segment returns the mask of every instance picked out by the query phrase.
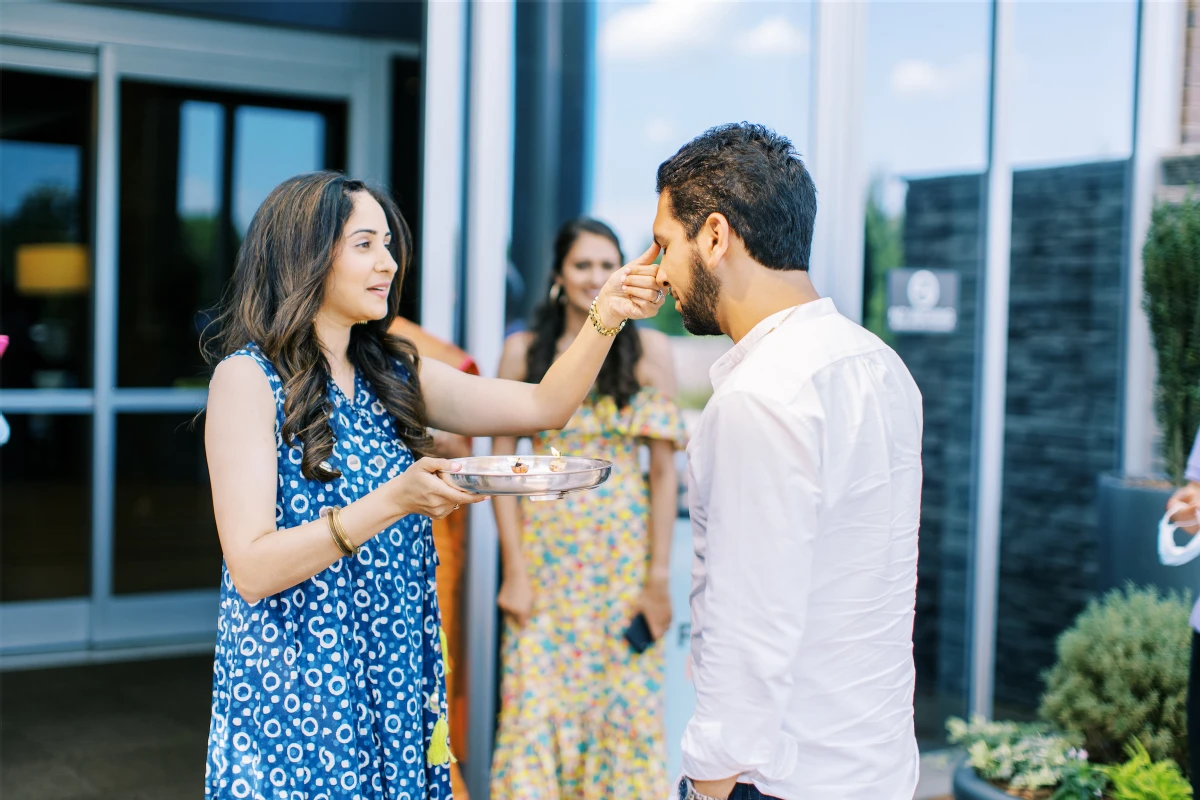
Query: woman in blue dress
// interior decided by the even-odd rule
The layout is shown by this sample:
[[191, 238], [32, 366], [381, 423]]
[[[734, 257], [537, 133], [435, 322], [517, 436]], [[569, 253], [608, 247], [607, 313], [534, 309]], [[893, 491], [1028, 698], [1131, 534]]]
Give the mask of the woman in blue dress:
[[276, 188], [257, 211], [241, 248], [217, 332], [204, 346], [216, 367], [210, 384], [205, 435], [217, 525], [224, 556], [205, 797], [293, 800], [444, 800], [451, 797], [443, 661], [430, 520], [481, 498], [454, 489], [437, 474], [451, 463], [426, 457], [430, 427], [470, 436], [517, 435], [561, 427], [586, 397], [622, 322], [652, 315], [664, 299], [653, 282], [655, 247], [613, 277], [599, 294], [585, 330], [537, 385], [474, 377], [432, 360], [419, 360], [411, 343], [389, 334], [412, 244], [407, 226], [390, 198], [365, 184], [331, 171], [293, 177]]

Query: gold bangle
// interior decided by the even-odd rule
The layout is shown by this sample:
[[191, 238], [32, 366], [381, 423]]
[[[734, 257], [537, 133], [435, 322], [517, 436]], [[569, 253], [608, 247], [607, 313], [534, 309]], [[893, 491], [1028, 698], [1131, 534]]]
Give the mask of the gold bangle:
[[625, 326], [627, 320], [622, 320], [619, 325], [613, 328], [609, 328], [604, 326], [601, 320], [597, 309], [598, 297], [593, 302], [589, 311], [589, 318], [597, 332], [603, 336], [610, 337], [616, 336]]
[[352, 556], [357, 554], [359, 548], [354, 545], [342, 523], [340, 515], [340, 509], [335, 509], [333, 520], [342, 544], [347, 555]]
[[345, 547], [338, 534], [333, 517], [333, 512], [337, 509], [329, 508], [323, 511], [322, 516], [326, 519], [327, 526], [331, 539], [340, 552], [344, 555], [349, 555]]
[[331, 507], [327, 516], [327, 523], [331, 537], [344, 556], [352, 556], [356, 554], [357, 550], [352, 544], [341, 523], [340, 516], [340, 510], [336, 507]]

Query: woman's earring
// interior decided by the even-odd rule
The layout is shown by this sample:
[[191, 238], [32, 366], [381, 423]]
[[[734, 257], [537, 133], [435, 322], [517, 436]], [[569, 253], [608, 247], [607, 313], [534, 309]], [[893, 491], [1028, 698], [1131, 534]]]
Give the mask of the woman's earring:
[[549, 293], [549, 297], [552, 303], [559, 303], [560, 301], [562, 289], [561, 284], [556, 282], [552, 286]]

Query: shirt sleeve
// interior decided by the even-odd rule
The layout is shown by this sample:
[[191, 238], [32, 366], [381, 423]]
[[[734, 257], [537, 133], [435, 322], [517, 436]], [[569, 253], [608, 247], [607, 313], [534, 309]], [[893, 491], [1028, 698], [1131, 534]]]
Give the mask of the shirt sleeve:
[[794, 770], [797, 743], [781, 728], [793, 689], [795, 662], [805, 628], [812, 573], [813, 550], [822, 498], [820, 475], [820, 418], [814, 413], [807, 419], [768, 398], [739, 391], [716, 399], [706, 414], [703, 476], [697, 488], [707, 496], [703, 560], [703, 617], [693, 639], [693, 677], [697, 704], [682, 741], [683, 768], [692, 779], [717, 780], [755, 771], [768, 779], [784, 779]]
[[1186, 466], [1185, 477], [1189, 482], [1200, 482], [1200, 430], [1198, 429], [1189, 458]]

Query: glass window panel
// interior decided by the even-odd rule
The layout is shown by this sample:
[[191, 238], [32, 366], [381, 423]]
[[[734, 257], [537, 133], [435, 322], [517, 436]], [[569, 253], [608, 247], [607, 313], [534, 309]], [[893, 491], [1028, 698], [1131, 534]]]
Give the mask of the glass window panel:
[[[645, 3], [599, 2], [597, 7], [596, 94], [591, 213], [614, 226], [628, 255], [637, 254], [649, 247], [656, 206], [655, 177], [658, 165], [688, 141], [713, 125], [744, 120], [762, 123], [789, 137], [803, 155], [808, 145], [813, 4], [809, 2], [759, 2]], [[703, 100], [690, 101], [684, 88], [704, 87]]]
[[90, 80], [0, 70], [0, 331], [11, 337], [11, 344], [0, 366], [0, 388], [59, 388], [90, 387], [92, 378], [92, 283], [91, 222], [92, 126], [95, 84]]
[[[790, 139], [802, 155], [806, 155], [810, 118], [814, 3], [808, 2], [706, 2], [702, 3], [618, 2], [602, 0], [596, 10], [594, 145], [589, 213], [611, 225], [620, 237], [624, 253], [630, 258], [650, 246], [657, 199], [654, 189], [657, 167], [688, 141], [714, 125], [745, 120], [767, 125]], [[728, 349], [728, 340], [687, 336], [673, 304], [668, 303], [648, 325], [672, 335], [679, 380], [679, 400], [690, 425], [711, 394], [708, 367]], [[703, 102], [688, 102], [683, 87], [705, 87]]]
[[[1103, 583], [1097, 580], [1105, 536], [1130, 537], [1129, 530], [1111, 531], [1097, 513], [1098, 477], [1119, 467], [1121, 397], [1123, 393], [1127, 191], [1130, 150], [1137, 2], [1122, 0], [1107, 3], [1017, 3], [1013, 9], [1012, 109], [1007, 124], [1017, 168], [1013, 172], [1008, 353], [994, 703], [996, 717], [1034, 718], [1044, 685], [1040, 674], [1054, 663], [1056, 640]], [[1115, 575], [1116, 586], [1128, 577], [1143, 584], [1145, 575]]]
[[1011, 162], [1019, 166], [1125, 158], [1131, 154], [1134, 63], [1137, 23], [1136, 0], [1085, 0], [1081, 2], [1019, 2], [1013, 6], [1010, 105], [1006, 120]]
[[273, 188], [284, 180], [297, 174], [318, 170], [324, 166], [324, 147], [326, 120], [320, 113], [261, 107], [240, 107], [236, 113], [234, 163], [234, 222], [239, 238], [244, 237], [254, 213]]
[[[814, 2], [620, 2], [601, 0], [595, 9], [595, 97], [591, 137], [594, 159], [589, 171], [590, 197], [585, 201], [589, 214], [613, 226], [628, 258], [650, 246], [657, 203], [655, 184], [658, 165], [689, 141], [714, 125], [743, 121], [763, 124], [788, 137], [806, 158], [810, 120]], [[648, 325], [670, 334], [678, 383], [677, 399], [689, 428], [694, 425], [712, 392], [708, 368], [731, 346], [728, 338], [687, 336], [673, 304], [668, 302]], [[667, 686], [668, 769], [677, 771], [681, 757], [678, 741], [690, 713], [693, 699], [679, 672]], [[529, 284], [539, 296], [546, 285], [540, 281]], [[549, 254], [551, 241], [533, 244]]]
[[208, 374], [197, 347], [201, 331], [211, 320], [222, 290], [231, 275], [236, 253], [254, 211], [274, 186], [291, 175], [323, 168], [344, 168], [346, 104], [268, 97], [127, 81], [121, 83], [121, 178], [118, 365], [118, 385], [125, 387], [204, 387]]
[[7, 602], [85, 596], [91, 592], [90, 540], [91, 536], [91, 482], [92, 428], [90, 415], [5, 414], [11, 429], [10, 439], [0, 450], [0, 601]]
[[[864, 255], [864, 324], [885, 339], [905, 361], [924, 396], [924, 477], [914, 647], [917, 676], [914, 718], [922, 750], [945, 746], [944, 718], [966, 713], [967, 697], [972, 470], [976, 439], [974, 405], [981, 275], [982, 215], [986, 158], [990, 8], [983, 3], [879, 2], [868, 6], [863, 155], [869, 176]], [[918, 270], [932, 270], [940, 282], [957, 283], [957, 322], [951, 331], [924, 332], [889, 322], [889, 306], [907, 306], [907, 279]]]
[[219, 245], [218, 227], [221, 223], [221, 213], [223, 192], [224, 108], [217, 103], [186, 101], [180, 105], [180, 137], [176, 211], [181, 227], [180, 248], [188, 262], [208, 267], [197, 271], [201, 297], [214, 297], [221, 291], [217, 283], [221, 270], [216, 268], [217, 249]]
[[203, 423], [192, 424], [191, 416], [175, 414], [131, 414], [118, 416], [113, 581], [114, 594], [122, 594], [218, 587], [220, 576], [221, 552], [215, 525], [203, 440]]
[[[392, 104], [390, 158], [390, 187], [392, 196], [408, 224], [414, 240], [414, 253], [421, 253], [421, 212], [422, 132], [421, 123], [422, 101], [422, 60], [405, 57], [392, 60]], [[421, 265], [419, 258], [410, 260], [402, 287], [399, 315], [420, 323]]]

